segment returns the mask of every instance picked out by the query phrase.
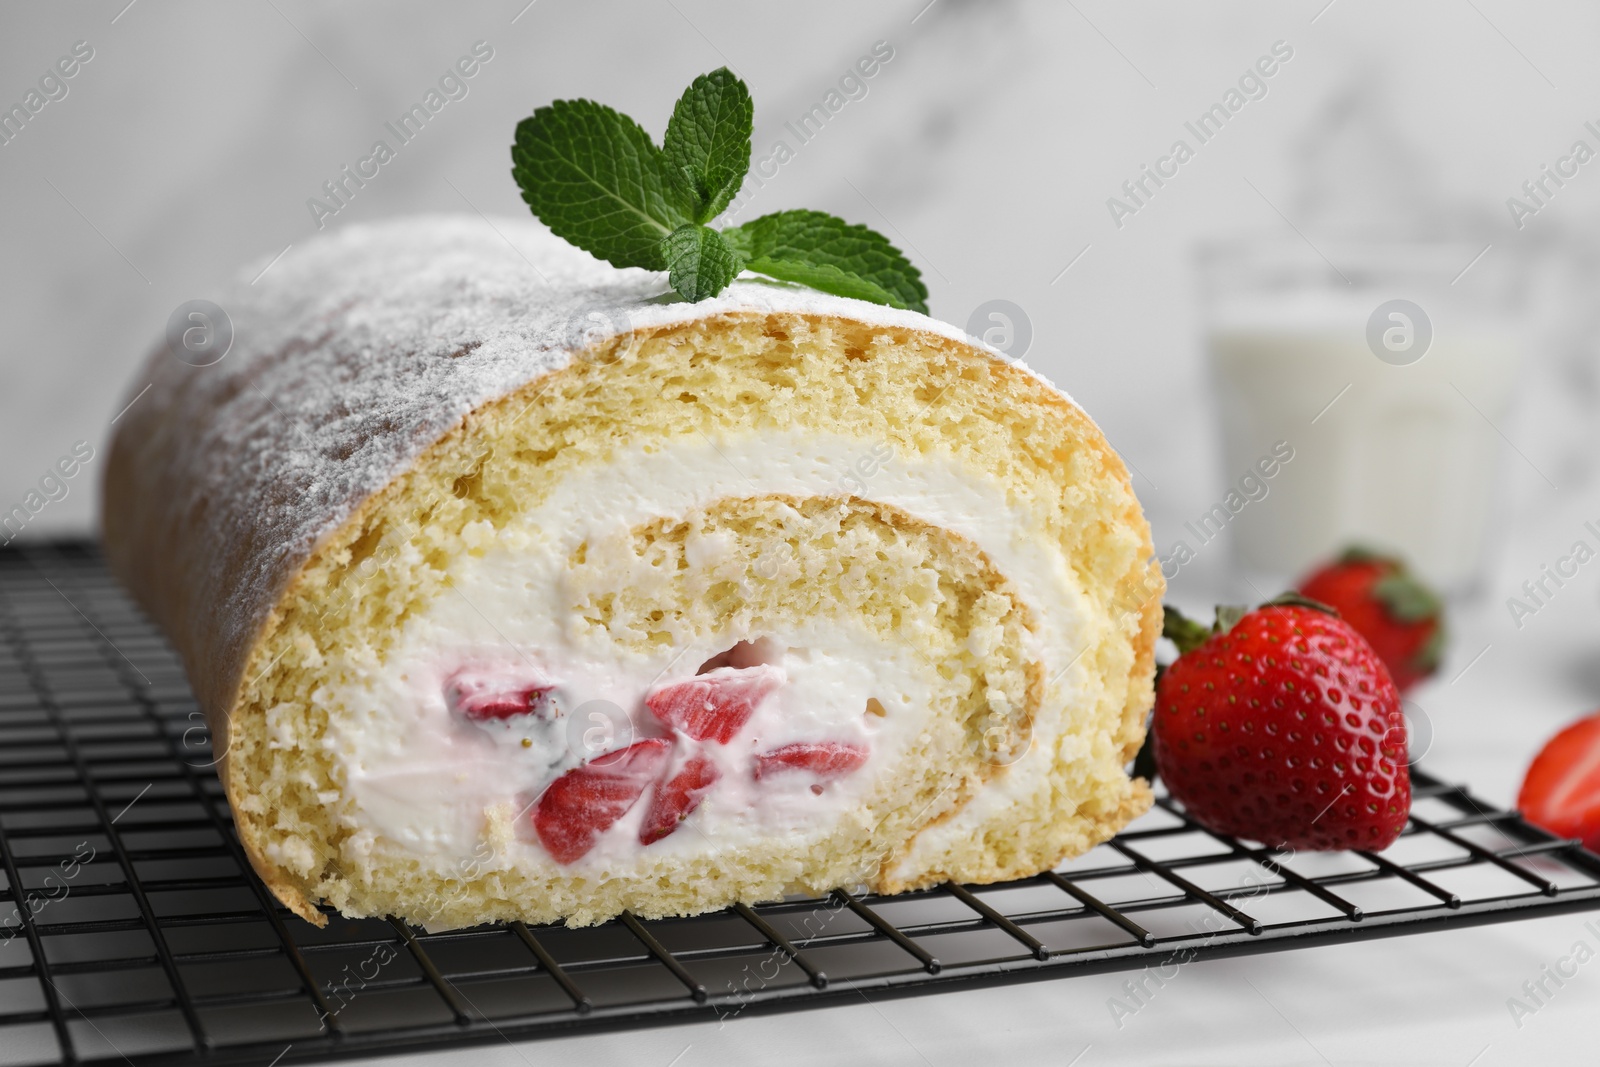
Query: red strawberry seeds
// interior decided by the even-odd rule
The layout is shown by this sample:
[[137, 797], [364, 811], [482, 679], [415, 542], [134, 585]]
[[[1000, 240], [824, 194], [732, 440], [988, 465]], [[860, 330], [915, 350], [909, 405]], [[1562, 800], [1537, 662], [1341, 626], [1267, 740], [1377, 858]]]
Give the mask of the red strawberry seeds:
[[1394, 842], [1406, 825], [1411, 800], [1404, 725], [1398, 692], [1382, 661], [1354, 628], [1332, 614], [1305, 606], [1268, 606], [1245, 613], [1232, 627], [1197, 640], [1199, 626], [1177, 616], [1179, 634], [1169, 616], [1168, 635], [1193, 646], [1166, 670], [1159, 683], [1152, 727], [1155, 760], [1162, 780], [1194, 819], [1213, 830], [1278, 847], [1319, 850], [1346, 849], [1382, 850]]

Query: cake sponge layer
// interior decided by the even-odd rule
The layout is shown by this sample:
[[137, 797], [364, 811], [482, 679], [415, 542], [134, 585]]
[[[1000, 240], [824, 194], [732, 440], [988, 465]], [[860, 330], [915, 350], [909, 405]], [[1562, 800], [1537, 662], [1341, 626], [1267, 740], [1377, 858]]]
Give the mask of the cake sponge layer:
[[[446, 927], [500, 919], [598, 921], [625, 909], [653, 917], [848, 885], [890, 892], [948, 880], [989, 881], [1036, 873], [1105, 839], [1150, 803], [1147, 786], [1125, 774], [1149, 710], [1162, 581], [1125, 468], [1090, 419], [1043, 379], [924, 317], [787, 288], [740, 283], [697, 305], [654, 302], [659, 277], [597, 266], [527, 223], [423, 219], [350, 230], [313, 244], [236, 297], [237, 351], [215, 368], [187, 368], [157, 353], [148, 394], [123, 418], [106, 469], [107, 558], [177, 645], [211, 726], [240, 837], [264, 881], [296, 913], [321, 923], [320, 905]], [[663, 695], [716, 685], [734, 694], [709, 726]], [[561, 826], [574, 810], [595, 825]]]
[[[508, 918], [589, 922], [628, 908], [642, 915], [668, 915], [845, 884], [892, 890], [945, 879], [988, 880], [1035, 872], [1108, 836], [1148, 800], [1121, 768], [1139, 744], [1156, 615], [1126, 594], [1147, 581], [1148, 544], [1125, 476], [1086, 418], [1023, 372], [955, 344], [839, 320], [768, 316], [732, 316], [620, 339], [471, 416], [315, 556], [257, 657], [265, 670], [248, 687], [230, 739], [230, 785], [245, 836], [276, 864], [280, 890], [298, 901], [326, 900], [348, 914], [393, 914], [445, 926]], [[563, 555], [565, 600], [538, 606], [565, 619], [571, 637], [646, 657], [695, 648], [684, 669], [709, 650], [832, 628], [910, 649], [932, 698], [919, 715], [919, 736], [826, 833], [659, 855], [631, 869], [573, 872], [517, 860], [516, 805], [487, 817], [480, 842], [467, 854], [419, 857], [365, 832], [327, 733], [344, 708], [319, 696], [385, 664], [408, 623], [450, 597], [460, 567], [494, 552]], [[734, 456], [749, 442], [790, 436], [854, 442], [860, 455], [889, 455], [883, 468], [962, 470], [1003, 504], [1008, 537], [1036, 551], [1030, 603], [976, 542], [940, 525], [939, 500], [872, 501], [877, 475], [850, 468], [844, 485], [809, 497], [754, 495]], [[599, 485], [617, 465], [707, 446], [728, 456], [726, 469], [699, 487], [705, 506], [619, 527], [604, 495], [587, 500], [595, 534], [569, 535], [526, 521], [565, 487]], [[914, 847], [923, 830], [951, 823], [989, 786], [1014, 792], [993, 814], [924, 855]]]

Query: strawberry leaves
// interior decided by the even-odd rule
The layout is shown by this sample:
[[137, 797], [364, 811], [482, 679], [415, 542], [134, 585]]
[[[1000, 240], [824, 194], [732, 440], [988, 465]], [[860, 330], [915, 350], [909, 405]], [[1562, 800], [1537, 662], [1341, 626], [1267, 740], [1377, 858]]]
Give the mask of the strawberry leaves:
[[1215, 610], [1215, 622], [1209, 626], [1189, 618], [1172, 605], [1163, 605], [1163, 637], [1171, 640], [1181, 655], [1197, 649], [1213, 636], [1228, 633], [1245, 617], [1255, 611], [1273, 608], [1300, 607], [1336, 616], [1338, 612], [1327, 605], [1294, 591], [1287, 591], [1256, 607], [1236, 605], [1218, 605]]
[[696, 78], [677, 101], [660, 148], [632, 118], [590, 100], [554, 101], [518, 124], [512, 151], [514, 177], [533, 213], [560, 237], [613, 265], [668, 272], [669, 285], [686, 300], [697, 301], [717, 295], [744, 270], [838, 295], [927, 313], [927, 291], [919, 272], [882, 234], [818, 211], [778, 212], [720, 231], [706, 225], [727, 208], [741, 186], [750, 163], [753, 105], [746, 85], [724, 67]]
[[1189, 618], [1177, 609], [1169, 605], [1163, 605], [1163, 636], [1172, 641], [1181, 655], [1197, 649], [1216, 632], [1214, 628]]

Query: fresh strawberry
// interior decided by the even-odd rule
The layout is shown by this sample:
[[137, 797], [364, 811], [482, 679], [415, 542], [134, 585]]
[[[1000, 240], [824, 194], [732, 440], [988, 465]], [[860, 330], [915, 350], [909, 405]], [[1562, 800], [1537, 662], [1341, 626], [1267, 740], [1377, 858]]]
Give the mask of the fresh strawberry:
[[1533, 823], [1562, 837], [1581, 839], [1589, 850], [1600, 850], [1600, 713], [1580, 720], [1555, 735], [1535, 757], [1528, 770], [1518, 797], [1518, 809]]
[[452, 711], [472, 721], [504, 720], [524, 715], [549, 715], [555, 684], [531, 668], [493, 670], [464, 669], [452, 676], [445, 686], [447, 700]]
[[630, 810], [661, 771], [669, 755], [670, 741], [653, 737], [599, 757], [555, 780], [538, 800], [533, 817], [535, 830], [542, 844], [558, 862], [568, 865], [590, 851], [600, 835]]
[[1335, 560], [1302, 579], [1298, 589], [1304, 596], [1335, 609], [1343, 619], [1363, 635], [1384, 662], [1401, 693], [1438, 670], [1446, 640], [1441, 599], [1408, 571], [1402, 561], [1353, 546]]
[[717, 668], [687, 681], [665, 685], [646, 697], [646, 706], [659, 721], [695, 740], [727, 744], [750, 718], [759, 702], [784, 683], [786, 677], [781, 669], [770, 665]]
[[857, 769], [864, 764], [869, 754], [865, 748], [841, 742], [807, 743], [803, 742], [784, 745], [755, 757], [754, 776], [757, 780], [774, 773], [789, 770], [807, 771], [814, 777], [825, 780], [841, 777]]
[[652, 801], [641, 826], [639, 837], [640, 842], [647, 845], [671, 834], [678, 828], [679, 823], [690, 815], [720, 777], [720, 772], [714, 763], [704, 755], [696, 755], [671, 779], [657, 785]]
[[1311, 850], [1350, 849], [1382, 850], [1394, 842], [1405, 826], [1411, 803], [1405, 728], [1398, 691], [1379, 657], [1348, 622], [1292, 594], [1255, 610], [1219, 609], [1217, 626], [1207, 629], [1168, 608], [1165, 631], [1182, 653], [1160, 678], [1152, 724], [1155, 763], [1170, 792], [1196, 821], [1216, 831], [1276, 846]]

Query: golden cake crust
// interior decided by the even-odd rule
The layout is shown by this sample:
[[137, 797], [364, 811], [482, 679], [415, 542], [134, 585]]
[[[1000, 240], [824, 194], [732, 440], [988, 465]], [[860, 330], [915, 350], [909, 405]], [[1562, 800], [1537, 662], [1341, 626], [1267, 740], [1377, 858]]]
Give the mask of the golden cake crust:
[[[517, 319], [526, 309], [499, 291], [476, 294], [499, 318], [477, 324], [458, 318], [434, 322], [424, 350], [403, 339], [389, 361], [444, 362], [446, 378], [420, 372], [392, 385], [396, 396], [342, 398], [337, 385], [375, 373], [356, 350], [382, 332], [363, 320], [360, 277], [309, 305], [287, 296], [251, 309], [251, 315], [282, 314], [294, 320], [220, 368], [187, 368], [159, 352], [150, 364], [155, 386], [129, 413], [114, 439], [105, 473], [103, 518], [107, 561], [176, 645], [211, 729], [220, 774], [236, 813], [250, 801], [238, 775], [230, 774], [230, 736], [247, 686], [273, 668], [268, 651], [287, 605], [306, 594], [306, 575], [326, 554], [349, 550], [372, 514], [402, 492], [405, 473], [424, 469], [489, 425], [535, 411], [548, 384], [575, 365], [692, 323], [712, 330], [743, 322], [790, 331], [845, 332], [868, 324], [876, 335], [942, 350], [952, 359], [984, 363], [1003, 389], [1050, 407], [1124, 491], [1124, 511], [1102, 517], [1107, 524], [1139, 532], [1141, 562], [1112, 578], [1113, 598], [1133, 628], [1127, 702], [1115, 738], [1126, 761], [1141, 743], [1161, 615], [1159, 570], [1153, 565], [1148, 532], [1121, 461], [1080, 407], [1027, 370], [970, 345], [954, 330], [918, 316], [810, 293], [746, 285], [702, 306], [640, 309], [637, 294], [660, 285], [650, 276], [628, 279], [633, 291], [606, 293], [601, 329], [592, 343], [572, 348], [571, 317], [585, 312], [598, 278], [615, 289], [617, 271], [574, 269], [559, 311], [544, 321], [532, 346]], [[968, 880], [995, 881], [1027, 873], [1105, 840], [1149, 805], [1148, 788], [1138, 782], [1112, 805], [1058, 840], [1045, 831], [1015, 863], [987, 860], [980, 840], [953, 863]], [[244, 847], [269, 889], [295, 913], [318, 925], [325, 921], [305, 885], [271, 857], [258, 819], [236, 819]], [[342, 257], [305, 268], [311, 281], [403, 238], [388, 232], [352, 241]], [[895, 892], [941, 880], [938, 868], [906, 879], [886, 859], [872, 888]], [[448, 245], [508, 262], [455, 220], [435, 225]], [[315, 389], [300, 393], [284, 385], [308, 365], [324, 369]], [[496, 344], [507, 350], [480, 366], [470, 361]], [[471, 381], [439, 387], [455, 368]], [[304, 276], [283, 282], [290, 294], [306, 288]], [[346, 411], [365, 398], [376, 410]]]

